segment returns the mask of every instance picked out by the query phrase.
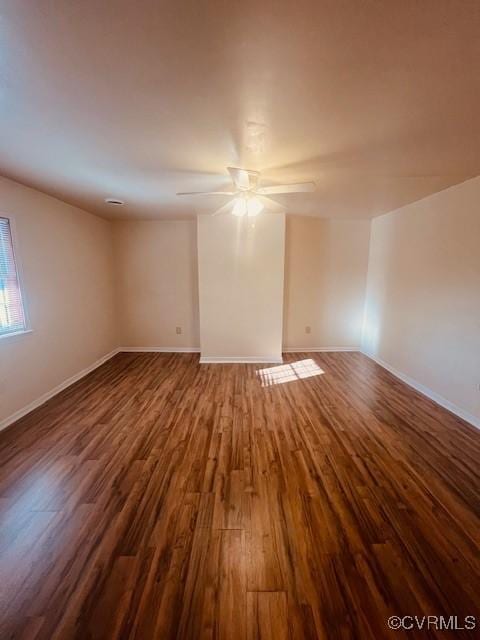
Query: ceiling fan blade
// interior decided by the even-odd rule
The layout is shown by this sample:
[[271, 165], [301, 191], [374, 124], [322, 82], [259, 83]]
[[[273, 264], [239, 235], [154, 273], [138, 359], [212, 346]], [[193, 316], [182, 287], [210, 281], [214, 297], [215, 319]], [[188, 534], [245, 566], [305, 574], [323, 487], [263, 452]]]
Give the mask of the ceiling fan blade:
[[266, 212], [273, 213], [285, 213], [287, 209], [284, 206], [272, 199], [267, 197], [258, 195], [257, 197], [263, 205]]
[[209, 192], [179, 192], [175, 194], [178, 196], [204, 196], [215, 195], [230, 196], [234, 196], [236, 192], [216, 191], [213, 191]]
[[258, 182], [259, 172], [251, 170], [247, 170], [233, 167], [229, 167], [227, 168], [234, 183], [237, 188], [241, 190], [247, 190], [255, 188]]
[[227, 213], [231, 213], [231, 211], [233, 207], [234, 201], [231, 200], [212, 213], [211, 216], [216, 216], [221, 215]]
[[264, 187], [257, 189], [257, 193], [262, 195], [279, 194], [297, 193], [304, 192], [313, 192], [316, 188], [316, 184], [313, 182], [306, 182], [304, 183], [300, 183], [280, 185], [270, 186]]

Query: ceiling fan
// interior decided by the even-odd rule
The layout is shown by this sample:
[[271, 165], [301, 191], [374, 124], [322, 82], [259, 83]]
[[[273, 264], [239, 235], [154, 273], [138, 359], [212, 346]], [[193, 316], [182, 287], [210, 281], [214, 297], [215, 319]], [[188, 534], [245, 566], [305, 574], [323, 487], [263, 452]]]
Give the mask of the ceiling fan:
[[230, 209], [232, 214], [239, 217], [246, 215], [250, 217], [256, 216], [265, 209], [275, 212], [285, 212], [285, 207], [266, 196], [315, 191], [316, 186], [314, 182], [309, 182], [261, 187], [259, 185], [260, 172], [232, 167], [227, 167], [232, 179], [235, 191], [185, 192], [176, 193], [179, 196], [220, 196], [232, 198], [228, 203], [213, 213], [213, 215], [224, 213]]

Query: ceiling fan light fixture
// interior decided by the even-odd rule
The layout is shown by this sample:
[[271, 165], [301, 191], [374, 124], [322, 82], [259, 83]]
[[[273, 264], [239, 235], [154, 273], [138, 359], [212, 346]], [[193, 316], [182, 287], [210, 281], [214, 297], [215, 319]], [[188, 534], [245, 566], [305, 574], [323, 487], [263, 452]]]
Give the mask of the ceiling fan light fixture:
[[232, 215], [239, 217], [243, 217], [247, 212], [247, 202], [245, 198], [243, 197], [237, 197], [235, 200], [234, 205], [232, 211]]
[[254, 217], [258, 215], [264, 208], [264, 206], [260, 199], [256, 197], [249, 194], [242, 194], [235, 199], [234, 205], [232, 209], [232, 214], [238, 217], [242, 217], [246, 215], [249, 217]]
[[264, 208], [263, 204], [257, 197], [252, 197], [247, 200], [247, 213], [248, 217], [254, 217], [261, 213]]

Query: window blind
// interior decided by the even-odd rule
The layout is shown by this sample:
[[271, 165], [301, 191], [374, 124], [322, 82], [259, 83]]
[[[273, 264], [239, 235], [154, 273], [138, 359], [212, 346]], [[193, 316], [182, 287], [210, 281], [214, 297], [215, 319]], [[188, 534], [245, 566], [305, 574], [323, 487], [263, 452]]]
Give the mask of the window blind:
[[24, 330], [26, 328], [25, 323], [25, 319], [17, 271], [15, 261], [10, 224], [8, 218], [0, 217], [0, 336]]

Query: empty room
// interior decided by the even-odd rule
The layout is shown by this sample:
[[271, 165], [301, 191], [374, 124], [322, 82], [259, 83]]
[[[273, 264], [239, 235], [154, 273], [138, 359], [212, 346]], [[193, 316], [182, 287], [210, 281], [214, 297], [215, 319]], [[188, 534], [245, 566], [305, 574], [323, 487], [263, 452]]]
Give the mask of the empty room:
[[0, 640], [304, 640], [480, 637], [480, 3], [476, 0], [297, 0], [226, 2], [218, 0], [7, 0], [0, 2]]

